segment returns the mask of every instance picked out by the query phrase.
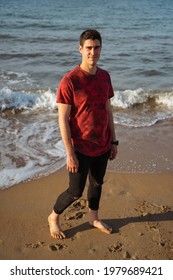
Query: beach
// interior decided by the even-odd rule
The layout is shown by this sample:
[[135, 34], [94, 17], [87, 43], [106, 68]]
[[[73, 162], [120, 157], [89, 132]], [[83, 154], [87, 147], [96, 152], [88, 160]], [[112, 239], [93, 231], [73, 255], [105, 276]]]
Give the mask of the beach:
[[[111, 171], [116, 161], [109, 163], [107, 172], [105, 177], [101, 202], [100, 207], [100, 218], [106, 223], [111, 225], [113, 229], [113, 233], [109, 235], [103, 233], [88, 224], [87, 185], [82, 197], [67, 209], [61, 216], [61, 224], [67, 238], [63, 240], [56, 240], [50, 236], [47, 218], [51, 211], [57, 195], [67, 187], [68, 181], [67, 171], [64, 167], [50, 175], [37, 179], [21, 183], [9, 188], [0, 191], [0, 203], [1, 223], [0, 234], [1, 238], [0, 243], [0, 259], [7, 260], [78, 260], [122, 260], [127, 259], [138, 260], [168, 260], [173, 259], [173, 215], [172, 192], [173, 172], [121, 172]], [[127, 147], [134, 146], [136, 136], [133, 131], [129, 131], [118, 129], [119, 135], [121, 140], [117, 160], [117, 164], [127, 164], [136, 162], [135, 166], [140, 164], [137, 160], [143, 165], [148, 157], [148, 162], [152, 162], [152, 155], [151, 151], [157, 151], [160, 155], [162, 150], [166, 154], [171, 154], [171, 146], [164, 141], [170, 141], [172, 136], [166, 138], [167, 140], [157, 137], [161, 127], [153, 129], [153, 135], [161, 140], [159, 145], [155, 145], [153, 141], [148, 142], [148, 149], [143, 149], [145, 143], [136, 140], [136, 148], [132, 151]], [[130, 142], [132, 138], [130, 132], [135, 136], [132, 142]], [[126, 142], [122, 137], [126, 133]], [[149, 137], [145, 132], [146, 142]], [[138, 130], [138, 139], [141, 136]], [[139, 150], [139, 142], [141, 146]]]
[[[137, 0], [132, 1], [96, 0], [90, 5], [85, 1], [62, 1], [58, 0], [46, 1], [34, 1], [10, 0], [0, 2], [0, 66], [0, 200], [0, 260], [7, 260], [173, 260], [173, 201], [172, 197], [173, 167], [172, 145], [173, 141], [173, 85], [172, 81], [173, 65], [173, 39], [172, 35], [173, 17], [173, 2], [160, 0], [153, 1], [145, 0], [141, 2]], [[51, 211], [57, 197], [68, 185], [68, 176], [65, 166], [66, 156], [58, 124], [58, 113], [56, 101], [56, 93], [61, 77], [81, 63], [81, 55], [78, 50], [79, 36], [87, 28], [97, 29], [103, 37], [102, 53], [98, 66], [109, 72], [114, 92], [111, 102], [117, 138], [119, 142], [117, 159], [108, 164], [107, 172], [104, 179], [103, 191], [100, 206], [100, 219], [112, 226], [114, 233], [107, 235], [92, 227], [88, 223], [87, 184], [82, 197], [67, 209], [61, 216], [61, 226], [68, 238], [61, 240], [55, 240], [50, 236], [47, 218]]]
[[139, 259], [150, 260], [168, 260], [173, 259], [173, 218], [172, 195], [172, 187], [173, 173], [153, 174], [107, 173], [100, 208], [100, 216], [103, 221], [111, 225], [113, 229], [113, 233], [109, 235], [103, 233], [88, 224], [88, 212], [85, 194], [80, 200], [76, 202], [62, 215], [61, 220], [62, 227], [68, 239], [60, 240], [56, 240], [50, 237], [47, 217], [52, 209], [51, 206], [57, 195], [57, 184], [60, 191], [66, 186], [67, 182], [64, 170], [60, 170], [49, 176], [41, 179], [18, 185], [14, 187], [1, 191], [0, 198], [1, 210], [0, 249], [0, 259], [7, 260], [75, 260], [122, 260], [131, 259], [135, 260]]

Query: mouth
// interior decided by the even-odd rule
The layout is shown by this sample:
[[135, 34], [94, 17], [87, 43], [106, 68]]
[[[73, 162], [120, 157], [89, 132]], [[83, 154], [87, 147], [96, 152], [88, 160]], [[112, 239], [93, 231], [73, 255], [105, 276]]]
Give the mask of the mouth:
[[89, 57], [89, 59], [93, 61], [97, 60], [97, 57]]

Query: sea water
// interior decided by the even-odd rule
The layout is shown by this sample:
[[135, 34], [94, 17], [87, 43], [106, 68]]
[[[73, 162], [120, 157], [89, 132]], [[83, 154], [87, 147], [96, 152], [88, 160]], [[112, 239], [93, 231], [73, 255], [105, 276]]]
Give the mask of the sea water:
[[[103, 37], [103, 46], [99, 66], [107, 70], [110, 74], [115, 95], [111, 101], [114, 114], [114, 121], [117, 127], [137, 128], [150, 128], [165, 122], [172, 128], [173, 114], [173, 33], [172, 29], [173, 23], [173, 0], [167, 0], [132, 0], [91, 0], [89, 3], [83, 0], [40, 0], [36, 1], [16, 0], [0, 0], [0, 146], [1, 150], [0, 175], [0, 188], [8, 187], [25, 180], [47, 175], [61, 168], [65, 163], [65, 151], [61, 139], [58, 123], [58, 113], [56, 103], [56, 93], [59, 82], [64, 74], [80, 63], [81, 56], [78, 50], [79, 36], [85, 29], [92, 28], [97, 29]], [[117, 166], [114, 171], [127, 171]]]

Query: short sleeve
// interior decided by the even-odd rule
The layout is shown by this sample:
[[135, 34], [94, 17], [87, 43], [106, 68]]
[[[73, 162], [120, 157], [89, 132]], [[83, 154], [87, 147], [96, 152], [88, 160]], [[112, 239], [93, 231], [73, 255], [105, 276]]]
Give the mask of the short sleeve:
[[111, 80], [110, 76], [108, 73], [110, 85], [109, 94], [109, 99], [113, 97], [114, 95], [114, 93]]
[[60, 82], [57, 92], [57, 94], [56, 103], [60, 103], [72, 105], [73, 101], [73, 90], [74, 92], [73, 86], [70, 80], [65, 76], [64, 76]]

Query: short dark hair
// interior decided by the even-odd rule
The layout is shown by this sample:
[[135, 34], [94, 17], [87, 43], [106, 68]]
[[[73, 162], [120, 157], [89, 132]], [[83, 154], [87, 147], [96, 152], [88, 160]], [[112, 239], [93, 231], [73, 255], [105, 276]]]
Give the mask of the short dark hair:
[[91, 29], [87, 29], [89, 30], [85, 30], [80, 36], [80, 44], [82, 47], [85, 41], [86, 40], [90, 39], [92, 40], [96, 40], [96, 39], [100, 41], [100, 45], [102, 46], [102, 38], [100, 34], [97, 30]]

